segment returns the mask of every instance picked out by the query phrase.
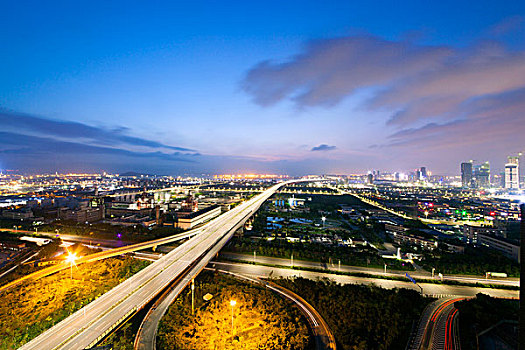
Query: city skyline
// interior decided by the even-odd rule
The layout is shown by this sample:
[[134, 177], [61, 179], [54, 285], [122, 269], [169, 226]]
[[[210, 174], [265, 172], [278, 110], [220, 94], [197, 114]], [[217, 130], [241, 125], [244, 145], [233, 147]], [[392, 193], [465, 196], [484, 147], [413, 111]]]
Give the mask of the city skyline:
[[525, 1], [445, 1], [435, 2], [378, 0], [373, 2], [293, 0], [241, 1], [38, 1], [0, 1], [0, 296], [0, 349], [40, 350], [69, 349], [284, 349], [305, 350], [370, 349], [445, 350], [497, 348], [517, 349], [521, 343], [520, 316], [522, 241], [525, 236]]
[[489, 161], [494, 175], [503, 171], [507, 157], [523, 151], [525, 75], [524, 23], [525, 5], [512, 2], [497, 5], [489, 2], [422, 5], [412, 1], [399, 6], [385, 2], [371, 8], [363, 5], [342, 3], [322, 6], [313, 2], [266, 3], [262, 4], [231, 3], [227, 6], [208, 3], [158, 5], [145, 9], [135, 5], [91, 3], [88, 7], [74, 4], [2, 4], [1, 38], [3, 42], [0, 89], [0, 168], [31, 172], [105, 171], [114, 172], [134, 171], [172, 175], [183, 174], [249, 172], [297, 175], [312, 173], [364, 173], [369, 170], [404, 171], [425, 166], [436, 174], [459, 175], [459, 164], [468, 160]]

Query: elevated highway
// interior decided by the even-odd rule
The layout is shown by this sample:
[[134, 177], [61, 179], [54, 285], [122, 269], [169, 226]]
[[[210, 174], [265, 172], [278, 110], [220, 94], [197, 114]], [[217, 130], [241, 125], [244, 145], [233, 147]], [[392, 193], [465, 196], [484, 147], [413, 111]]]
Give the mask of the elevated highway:
[[[200, 232], [161, 258], [67, 318], [20, 348], [24, 350], [29, 349], [39, 350], [50, 349], [84, 349], [92, 347], [122, 322], [142, 308], [175, 280], [197, 264], [206, 264], [216, 252], [225, 245], [236, 230], [271, 196], [280, 188], [286, 184], [309, 180], [291, 180], [273, 186], [202, 227]], [[190, 281], [182, 278], [177, 284], [181, 289]], [[121, 255], [129, 246], [118, 248], [122, 250]], [[151, 246], [152, 242], [145, 242], [143, 246]], [[162, 244], [158, 242], [153, 245]]]
[[[262, 285], [276, 293], [282, 297], [288, 299], [294, 303], [304, 315], [308, 321], [315, 340], [317, 350], [336, 350], [336, 341], [328, 325], [317, 311], [308, 303], [303, 298], [279, 285], [257, 278], [252, 278], [241, 274], [210, 268], [205, 268], [212, 271], [217, 271], [234, 276], [239, 279]], [[170, 306], [180, 293], [180, 290], [174, 289], [161, 296], [158, 301], [150, 310], [145, 317], [137, 334], [135, 339], [134, 346], [134, 350], [155, 350], [158, 326], [162, 318]]]
[[[196, 235], [202, 231], [202, 228], [198, 228], [175, 235], [155, 240], [128, 245], [112, 249], [108, 249], [103, 251], [88, 255], [79, 258], [75, 262], [76, 265], [93, 262], [104, 259], [154, 247], [171, 243], [192, 237]], [[26, 281], [36, 280], [69, 268], [71, 266], [66, 262], [45, 268], [24, 276], [18, 279], [8, 283], [0, 287], [0, 292], [21, 284]]]

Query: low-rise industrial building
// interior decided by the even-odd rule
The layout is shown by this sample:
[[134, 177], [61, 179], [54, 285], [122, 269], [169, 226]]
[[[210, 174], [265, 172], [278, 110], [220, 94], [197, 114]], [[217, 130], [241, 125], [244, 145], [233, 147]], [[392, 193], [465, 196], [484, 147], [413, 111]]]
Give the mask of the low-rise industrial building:
[[520, 246], [517, 242], [504, 238], [493, 235], [481, 233], [477, 235], [477, 243], [479, 244], [499, 251], [510, 258], [519, 262], [520, 262]]
[[58, 214], [59, 218], [65, 220], [69, 220], [77, 222], [94, 222], [102, 220], [104, 215], [104, 210], [98, 207], [96, 208], [87, 208], [76, 210], [72, 210], [68, 208], [62, 209], [64, 208], [59, 208]]
[[407, 244], [412, 245], [419, 246], [425, 249], [433, 250], [438, 247], [438, 242], [434, 240], [415, 235], [415, 234], [404, 233], [400, 234], [393, 233], [393, 239], [395, 243], [402, 244]]
[[478, 226], [464, 225], [462, 229], [463, 235], [465, 238], [467, 243], [477, 243], [479, 234], [496, 236], [497, 237], [507, 238], [507, 230], [505, 226]]
[[4, 218], [16, 220], [23, 220], [33, 218], [33, 213], [30, 209], [24, 208], [22, 209], [8, 210], [4, 210], [2, 213], [2, 217]]
[[198, 211], [189, 213], [186, 215], [179, 217], [176, 224], [178, 228], [185, 229], [190, 229], [196, 226], [212, 219], [220, 215], [221, 213], [221, 207], [218, 205], [214, 205]]
[[386, 233], [390, 235], [393, 239], [395, 243], [400, 244], [406, 244], [415, 246], [419, 246], [425, 249], [433, 250], [438, 246], [438, 242], [433, 239], [418, 235], [415, 233], [409, 233], [409, 228], [399, 225], [385, 224], [385, 229]]

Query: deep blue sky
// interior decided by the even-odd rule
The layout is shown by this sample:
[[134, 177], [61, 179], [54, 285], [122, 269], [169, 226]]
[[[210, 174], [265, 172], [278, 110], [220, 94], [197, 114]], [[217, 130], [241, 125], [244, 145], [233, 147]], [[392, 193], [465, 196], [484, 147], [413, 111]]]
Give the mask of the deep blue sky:
[[502, 168], [506, 156], [525, 149], [522, 99], [525, 94], [524, 1], [444, 1], [427, 4], [421, 1], [387, 2], [316, 1], [162, 2], [44, 1], [2, 1], [0, 7], [0, 124], [0, 169], [35, 171], [105, 170], [114, 172], [132, 170], [165, 173], [265, 172], [294, 174], [309, 173], [354, 173], [374, 169], [404, 171], [424, 165], [438, 173], [457, 173], [458, 162], [469, 159], [490, 160], [496, 170]]

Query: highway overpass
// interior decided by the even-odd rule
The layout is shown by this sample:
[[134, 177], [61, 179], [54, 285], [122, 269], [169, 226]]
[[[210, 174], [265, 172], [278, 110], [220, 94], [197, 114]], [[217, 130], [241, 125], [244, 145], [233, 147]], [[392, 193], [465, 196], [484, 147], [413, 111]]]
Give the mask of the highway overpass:
[[[294, 182], [309, 181], [314, 180], [292, 180], [275, 185], [200, 228], [200, 233], [114, 288], [20, 348], [24, 350], [29, 349], [41, 350], [48, 349], [83, 349], [92, 347], [122, 322], [142, 308], [172, 282], [197, 264], [205, 264], [211, 259], [210, 252], [216, 252], [225, 245], [236, 230], [241, 227], [248, 218], [255, 213], [260, 206], [281, 187]], [[188, 279], [181, 279], [177, 283], [183, 285], [188, 283]]]

